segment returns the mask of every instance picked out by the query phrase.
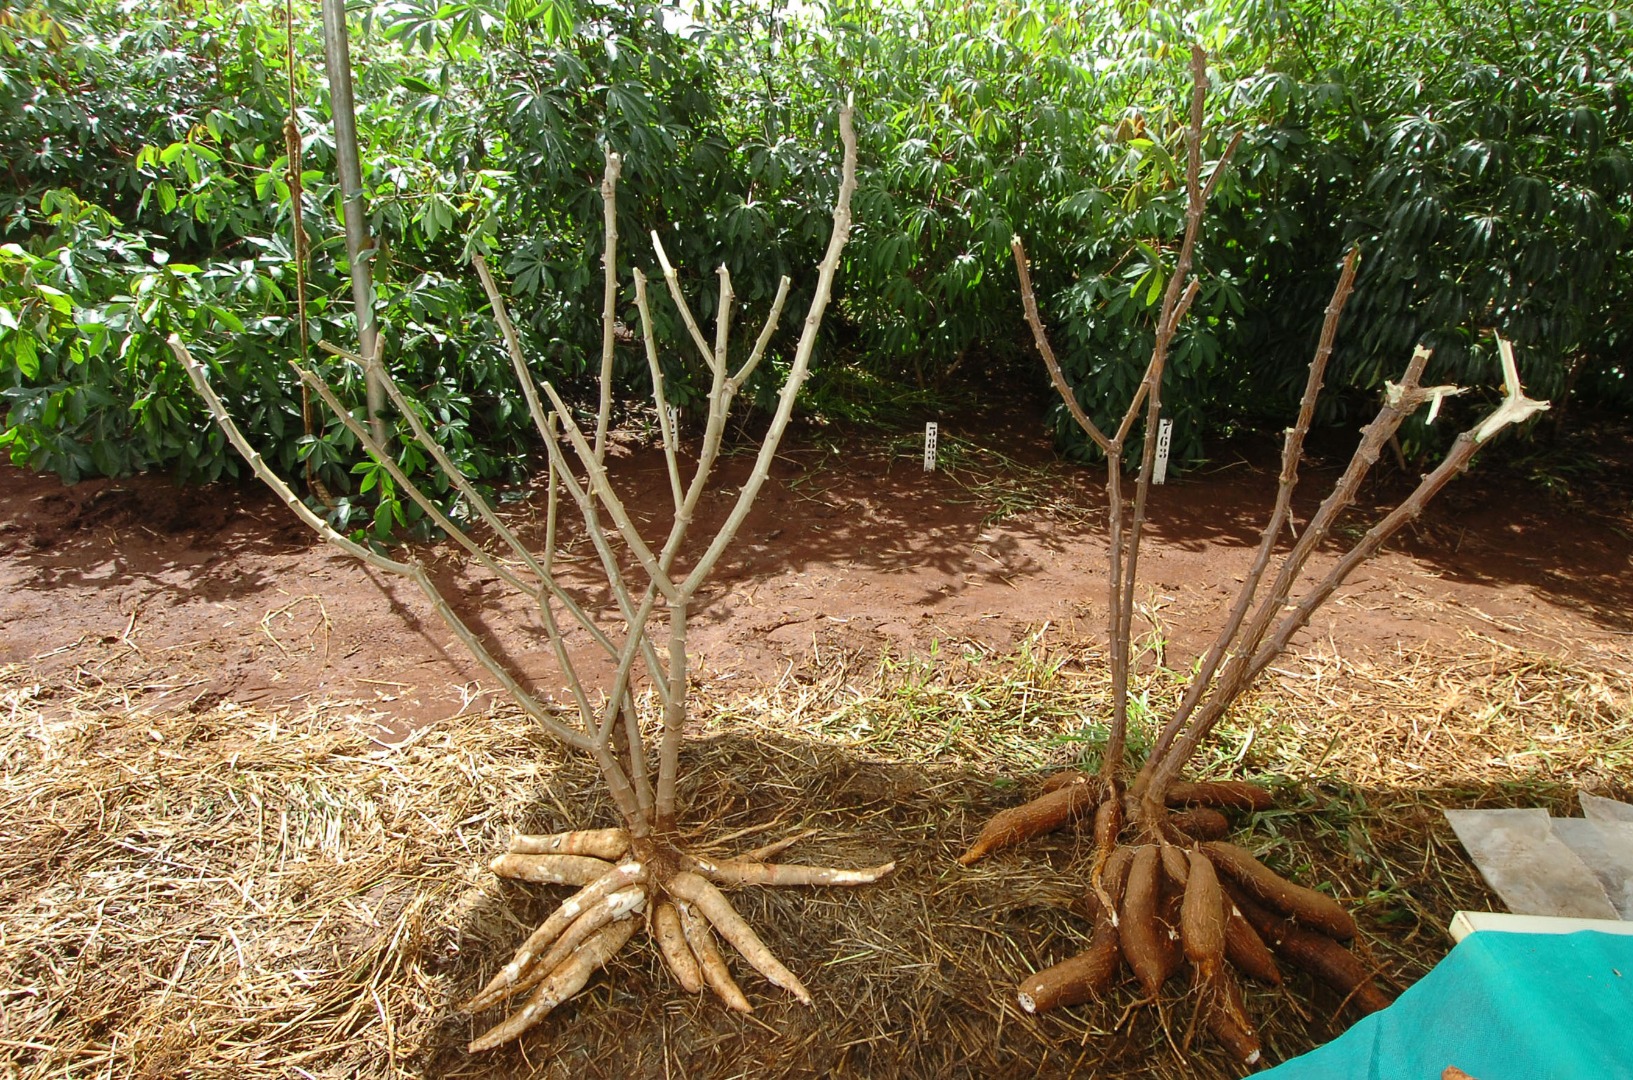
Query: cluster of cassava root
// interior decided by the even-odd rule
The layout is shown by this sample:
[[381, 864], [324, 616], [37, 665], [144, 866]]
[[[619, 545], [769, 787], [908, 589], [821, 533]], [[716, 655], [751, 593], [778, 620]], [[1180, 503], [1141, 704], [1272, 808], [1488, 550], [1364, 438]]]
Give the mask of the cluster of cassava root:
[[[1478, 423], [1458, 436], [1437, 466], [1320, 577], [1297, 594], [1310, 562], [1352, 503], [1372, 466], [1406, 418], [1427, 405], [1429, 422], [1461, 387], [1420, 385], [1432, 353], [1416, 348], [1398, 383], [1387, 383], [1379, 410], [1332, 489], [1298, 531], [1291, 507], [1302, 455], [1346, 300], [1352, 291], [1360, 251], [1349, 251], [1327, 310], [1296, 420], [1285, 432], [1276, 501], [1228, 616], [1131, 783], [1122, 783], [1127, 735], [1133, 600], [1154, 464], [1166, 359], [1199, 284], [1190, 274], [1205, 207], [1239, 141], [1229, 141], [1203, 183], [1203, 105], [1208, 82], [1204, 53], [1195, 48], [1190, 122], [1186, 135], [1186, 226], [1157, 318], [1153, 352], [1140, 385], [1116, 426], [1102, 430], [1084, 408], [1055, 357], [1040, 312], [1022, 239], [1011, 241], [1024, 309], [1038, 349], [1067, 411], [1106, 457], [1108, 639], [1112, 702], [1099, 774], [1068, 772], [1050, 779], [1040, 797], [996, 816], [960, 860], [966, 864], [1068, 822], [1092, 821], [1094, 843], [1086, 900], [1093, 928], [1083, 952], [1022, 982], [1018, 991], [1021, 1006], [1030, 1013], [1089, 1001], [1109, 988], [1127, 964], [1148, 1001], [1156, 1001], [1166, 981], [1189, 964], [1198, 1016], [1214, 1038], [1250, 1067], [1262, 1057], [1234, 972], [1279, 987], [1278, 956], [1337, 988], [1353, 1006], [1372, 1012], [1390, 1000], [1373, 983], [1366, 965], [1343, 945], [1357, 934], [1354, 920], [1333, 898], [1283, 879], [1225, 837], [1230, 828], [1221, 810], [1263, 810], [1269, 793], [1246, 783], [1183, 783], [1177, 778], [1233, 705], [1352, 573], [1468, 466], [1477, 450], [1502, 430], [1548, 407], [1524, 395], [1512, 346], [1499, 338], [1504, 400]], [[1125, 506], [1123, 458], [1144, 407], [1144, 439], [1133, 497]], [[1268, 574], [1286, 532], [1294, 536], [1273, 576]]]
[[1389, 1005], [1390, 998], [1374, 984], [1366, 965], [1343, 945], [1357, 934], [1354, 919], [1331, 897], [1285, 880], [1242, 848], [1223, 840], [1231, 828], [1223, 810], [1268, 810], [1272, 800], [1265, 789], [1244, 782], [1173, 783], [1161, 806], [1150, 806], [1093, 774], [1071, 770], [1049, 777], [1039, 797], [994, 816], [959, 861], [968, 866], [994, 852], [1068, 824], [1092, 821], [1095, 849], [1086, 904], [1093, 926], [1087, 949], [1022, 981], [1017, 991], [1020, 1006], [1030, 1013], [1086, 1003], [1105, 994], [1125, 968], [1134, 974], [1146, 1001], [1157, 1001], [1165, 983], [1188, 964], [1199, 1017], [1216, 1040], [1249, 1067], [1261, 1061], [1260, 1044], [1233, 971], [1271, 987], [1283, 984], [1277, 955], [1335, 988], [1364, 1013]]
[[[812, 999], [798, 977], [776, 958], [720, 890], [740, 886], [851, 886], [872, 883], [892, 871], [894, 863], [857, 870], [770, 863], [800, 835], [727, 861], [713, 861], [683, 846], [676, 826], [690, 684], [687, 633], [700, 589], [736, 535], [766, 480], [810, 365], [850, 228], [858, 155], [850, 103], [836, 117], [843, 153], [830, 237], [777, 401], [748, 478], [736, 491], [729, 514], [688, 561], [683, 553], [701, 501], [712, 489], [732, 404], [769, 351], [792, 283], [784, 276], [753, 344], [734, 349], [731, 337], [735, 300], [728, 268], [720, 265], [714, 341], [706, 339], [655, 231], [652, 252], [709, 381], [703, 431], [694, 456], [685, 455], [670, 416], [645, 277], [636, 267], [634, 289], [672, 501], [672, 518], [660, 544], [643, 535], [614, 486], [608, 464], [619, 298], [616, 195], [623, 159], [608, 147], [601, 189], [605, 229], [602, 362], [598, 408], [589, 434], [550, 383], [535, 376], [497, 284], [481, 257], [473, 259], [546, 457], [544, 545], [531, 548], [505, 523], [434, 438], [415, 403], [382, 363], [383, 332], [368, 357], [322, 342], [324, 349], [360, 367], [388, 395], [407, 431], [399, 433], [435, 465], [475, 516], [456, 521], [403, 470], [394, 455], [315, 370], [296, 362], [298, 375], [407, 497], [492, 576], [533, 603], [571, 698], [570, 706], [545, 701], [468, 625], [417, 561], [391, 558], [342, 534], [305, 504], [253, 449], [210, 384], [209, 373], [176, 335], [169, 342], [223, 433], [261, 479], [321, 538], [351, 556], [416, 585], [451, 633], [549, 737], [593, 758], [624, 827], [517, 837], [491, 867], [501, 877], [577, 887], [463, 1010], [475, 1014], [528, 995], [504, 1020], [471, 1042], [471, 1051], [489, 1050], [522, 1034], [573, 995], [644, 926], [679, 984], [690, 993], [708, 987], [732, 1010], [751, 1011], [714, 938], [723, 938], [763, 977], [807, 1004]], [[577, 510], [608, 587], [611, 605], [591, 606], [559, 579], [563, 495]], [[588, 685], [565, 635], [580, 629], [615, 670], [604, 686]], [[653, 624], [666, 614], [669, 628], [661, 652]], [[657, 707], [643, 707], [638, 690]]]
[[509, 852], [495, 859], [490, 868], [500, 876], [529, 882], [582, 886], [547, 918], [482, 990], [460, 1006], [468, 1014], [487, 1010], [531, 989], [531, 995], [507, 1018], [471, 1042], [471, 1052], [487, 1050], [515, 1038], [583, 988], [590, 976], [628, 942], [643, 922], [675, 980], [689, 994], [709, 988], [728, 1008], [747, 1013], [753, 1008], [736, 983], [713, 937], [718, 932], [762, 977], [809, 1005], [812, 998], [798, 977], [777, 959], [734, 908], [719, 886], [852, 886], [873, 883], [893, 870], [894, 863], [854, 870], [766, 862], [800, 837], [749, 852], [737, 860], [711, 861], [618, 828], [513, 837]]

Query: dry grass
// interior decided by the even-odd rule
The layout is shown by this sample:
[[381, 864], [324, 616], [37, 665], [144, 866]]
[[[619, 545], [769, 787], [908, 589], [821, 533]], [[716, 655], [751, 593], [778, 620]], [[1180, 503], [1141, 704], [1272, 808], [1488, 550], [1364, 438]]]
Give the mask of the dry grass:
[[[612, 824], [590, 769], [545, 745], [512, 714], [459, 716], [392, 748], [374, 742], [371, 718], [328, 710], [284, 716], [219, 705], [199, 714], [150, 714], [143, 681], [43, 684], [27, 669], [0, 669], [0, 1059], [16, 1077], [289, 1077], [538, 1075], [555, 1077], [908, 1076], [1233, 1076], [1228, 1060], [1204, 1046], [1180, 1056], [1151, 1008], [1124, 1015], [1125, 994], [1102, 1006], [1031, 1018], [1010, 1004], [1017, 978], [1080, 947], [1078, 837], [1063, 833], [965, 871], [952, 858], [985, 818], [1054, 765], [1095, 756], [1107, 689], [1094, 655], [1034, 643], [1000, 658], [953, 646], [910, 663], [886, 662], [863, 676], [791, 677], [756, 696], [705, 702], [687, 796], [700, 843], [732, 836], [724, 851], [811, 828], [791, 858], [858, 866], [894, 856], [902, 869], [882, 886], [852, 891], [744, 890], [738, 906], [819, 998], [807, 1011], [750, 977], [744, 986], [760, 1011], [745, 1019], [674, 990], [649, 948], [629, 948], [583, 996], [519, 1045], [476, 1060], [461, 1050], [473, 1027], [447, 1007], [488, 974], [561, 891], [498, 882], [482, 868], [510, 830]], [[1277, 809], [1243, 823], [1245, 840], [1275, 865], [1357, 903], [1375, 965], [1399, 989], [1444, 953], [1444, 921], [1455, 908], [1489, 901], [1438, 812], [1443, 805], [1569, 805], [1574, 785], [1625, 798], [1633, 764], [1633, 677], [1546, 661], [1472, 638], [1466, 656], [1404, 656], [1384, 669], [1315, 656], [1288, 662], [1221, 735], [1207, 769], [1268, 779], [1282, 796]], [[1254, 998], [1273, 1059], [1292, 1055], [1337, 1032], [1332, 995], [1300, 982], [1295, 994]], [[1160, 668], [1142, 679], [1140, 716], [1160, 714], [1179, 684]], [[1182, 1031], [1189, 1007], [1177, 998], [1162, 1009]]]
[[[980, 506], [983, 526], [1023, 515], [1068, 526], [1104, 518], [1104, 510], [1082, 504], [1083, 471], [1051, 458], [1030, 463], [1019, 461], [990, 444], [990, 440], [966, 438], [944, 428], [938, 435], [937, 471], [951, 481], [963, 494], [946, 496], [947, 505]], [[866, 430], [852, 435], [853, 453], [857, 444], [884, 459], [888, 468], [912, 472], [922, 469], [924, 434], [920, 429], [875, 438]], [[810, 471], [820, 473], [820, 465]]]

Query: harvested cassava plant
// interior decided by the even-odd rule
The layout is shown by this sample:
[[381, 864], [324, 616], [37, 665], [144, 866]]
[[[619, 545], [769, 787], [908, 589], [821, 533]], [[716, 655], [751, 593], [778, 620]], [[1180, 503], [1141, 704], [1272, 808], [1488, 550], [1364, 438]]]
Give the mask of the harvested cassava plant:
[[[807, 1004], [812, 999], [798, 976], [776, 959], [718, 886], [862, 885], [891, 872], [892, 862], [861, 870], [774, 864], [754, 853], [740, 861], [709, 861], [688, 851], [677, 830], [677, 788], [689, 693], [687, 633], [700, 589], [741, 526], [769, 472], [809, 366], [849, 230], [857, 151], [849, 104], [838, 113], [844, 156], [830, 239], [776, 409], [748, 480], [738, 490], [725, 522], [684, 570], [681, 551], [720, 454], [731, 404], [767, 352], [791, 282], [783, 277], [765, 325], [735, 371], [728, 350], [733, 299], [730, 274], [721, 266], [716, 335], [711, 344], [698, 327], [656, 233], [652, 241], [671, 296], [712, 380], [695, 473], [683, 484], [678, 439], [669, 416], [644, 277], [636, 270], [634, 290], [673, 501], [670, 529], [659, 545], [642, 536], [612, 483], [605, 459], [609, 440], [617, 295], [616, 191], [622, 160], [609, 150], [601, 190], [605, 219], [605, 270], [600, 395], [593, 433], [585, 434], [550, 382], [537, 385], [496, 285], [480, 257], [474, 261], [509, 352], [529, 412], [549, 457], [543, 550], [524, 545], [452, 463], [421, 421], [421, 411], [392, 379], [376, 350], [368, 358], [330, 349], [360, 365], [386, 388], [414, 443], [443, 473], [509, 555], [502, 560], [441, 511], [320, 377], [297, 365], [301, 377], [409, 498], [492, 574], [533, 601], [576, 708], [562, 711], [538, 699], [452, 608], [420, 565], [385, 557], [344, 537], [311, 512], [249, 446], [183, 342], [170, 343], [228, 438], [267, 484], [321, 537], [379, 570], [405, 577], [421, 589], [453, 634], [550, 736], [593, 757], [623, 827], [517, 837], [490, 865], [494, 873], [521, 881], [579, 886], [463, 1008], [474, 1014], [531, 991], [523, 1006], [469, 1045], [477, 1052], [517, 1037], [578, 991], [629, 940], [642, 916], [678, 984], [690, 993], [707, 984], [726, 1005], [741, 1012], [751, 1009], [714, 941], [716, 933], [765, 979]], [[617, 606], [612, 627], [601, 625], [557, 580], [558, 510], [563, 490], [577, 509]], [[587, 686], [565, 642], [564, 626], [581, 629], [608, 658], [614, 672], [606, 686]], [[638, 704], [637, 689], [649, 690], [662, 712], [650, 725]], [[662, 612], [669, 618], [662, 649], [647, 629]], [[646, 582], [632, 582], [625, 567], [633, 563]], [[625, 553], [614, 550], [609, 533], [623, 542]]]
[[[1469, 464], [1476, 451], [1500, 431], [1548, 406], [1524, 397], [1510, 343], [1499, 340], [1505, 387], [1502, 405], [1455, 441], [1443, 460], [1400, 505], [1371, 528], [1327, 574], [1295, 599], [1294, 590], [1310, 557], [1325, 543], [1382, 450], [1407, 418], [1426, 405], [1431, 422], [1456, 387], [1419, 385], [1430, 353], [1416, 350], [1399, 384], [1388, 383], [1383, 403], [1333, 490], [1289, 547], [1268, 590], [1259, 589], [1289, 521], [1299, 464], [1344, 305], [1351, 291], [1359, 252], [1348, 253], [1325, 318], [1296, 421], [1286, 432], [1276, 501], [1250, 569], [1223, 626], [1137, 773], [1125, 772], [1133, 598], [1156, 450], [1164, 370], [1173, 338], [1199, 286], [1191, 271], [1195, 245], [1210, 192], [1227, 167], [1237, 142], [1227, 145], [1205, 185], [1202, 179], [1203, 107], [1208, 84], [1204, 54], [1193, 51], [1193, 88], [1187, 146], [1185, 231], [1156, 322], [1155, 346], [1144, 376], [1117, 427], [1108, 435], [1091, 419], [1055, 358], [1036, 300], [1022, 240], [1012, 241], [1023, 306], [1038, 349], [1068, 411], [1106, 457], [1109, 531], [1109, 639], [1112, 716], [1099, 774], [1070, 771], [1051, 777], [1035, 800], [1000, 813], [959, 861], [967, 865], [1048, 828], [1092, 819], [1094, 849], [1088, 872], [1093, 927], [1088, 950], [1021, 983], [1019, 1001], [1028, 1012], [1086, 1001], [1114, 983], [1117, 964], [1107, 958], [1113, 941], [1148, 999], [1158, 998], [1182, 954], [1193, 970], [1192, 992], [1202, 1025], [1246, 1066], [1258, 1063], [1261, 1051], [1232, 969], [1271, 987], [1283, 985], [1277, 955], [1336, 987], [1359, 1009], [1371, 1011], [1389, 1000], [1372, 982], [1366, 966], [1342, 944], [1356, 936], [1355, 921], [1334, 897], [1287, 881], [1240, 846], [1222, 842], [1230, 824], [1220, 811], [1257, 812], [1271, 807], [1270, 792], [1240, 781], [1183, 782], [1178, 776], [1227, 711], [1352, 572]], [[1145, 438], [1130, 509], [1123, 494], [1124, 450], [1143, 407]], [[1108, 881], [1114, 868], [1128, 880]]]

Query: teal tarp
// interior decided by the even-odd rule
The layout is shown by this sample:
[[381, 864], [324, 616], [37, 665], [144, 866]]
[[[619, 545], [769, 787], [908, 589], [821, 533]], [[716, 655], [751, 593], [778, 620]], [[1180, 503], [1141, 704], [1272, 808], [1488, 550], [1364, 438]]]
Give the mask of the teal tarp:
[[1331, 1043], [1258, 1076], [1275, 1080], [1438, 1080], [1446, 1066], [1454, 1065], [1478, 1080], [1633, 1080], [1633, 936], [1588, 932], [1558, 935], [1482, 931], [1470, 935], [1390, 1008], [1366, 1018]]

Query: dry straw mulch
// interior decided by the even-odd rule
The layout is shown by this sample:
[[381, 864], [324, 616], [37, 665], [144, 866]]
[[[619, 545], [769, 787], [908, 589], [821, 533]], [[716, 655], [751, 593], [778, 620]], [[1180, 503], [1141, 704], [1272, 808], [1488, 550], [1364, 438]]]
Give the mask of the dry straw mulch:
[[[911, 1076], [1233, 1076], [1228, 1059], [1207, 1046], [1178, 1046], [1190, 1013], [1179, 992], [1159, 1009], [1123, 1010], [1132, 995], [1046, 1017], [1027, 1017], [1012, 1005], [1015, 979], [1080, 948], [1078, 839], [1065, 833], [966, 871], [952, 859], [984, 819], [1050, 768], [1091, 754], [1106, 689], [1095, 656], [1034, 646], [1004, 658], [959, 651], [842, 679], [816, 676], [706, 707], [688, 799], [700, 842], [727, 852], [810, 830], [789, 857], [850, 866], [899, 859], [897, 876], [864, 890], [745, 890], [742, 912], [814, 990], [817, 1006], [804, 1010], [753, 977], [744, 986], [759, 1011], [745, 1019], [674, 989], [649, 949], [628, 949], [586, 993], [518, 1045], [478, 1059], [462, 1052], [474, 1024], [449, 1009], [498, 965], [562, 891], [500, 882], [483, 868], [510, 832], [612, 824], [591, 770], [544, 744], [524, 720], [506, 713], [455, 717], [393, 747], [376, 743], [374, 718], [326, 707], [291, 716], [217, 704], [198, 714], [149, 712], [142, 680], [41, 679], [25, 668], [0, 669], [0, 1062], [17, 1077], [335, 1077], [536, 1075], [552, 1077]], [[1358, 666], [1315, 656], [1289, 661], [1223, 732], [1207, 769], [1271, 781], [1281, 801], [1239, 834], [1275, 866], [1306, 882], [1327, 881], [1359, 910], [1370, 955], [1386, 985], [1404, 987], [1445, 952], [1444, 922], [1454, 908], [1490, 902], [1438, 813], [1442, 805], [1542, 805], [1568, 812], [1574, 786], [1623, 797], [1633, 768], [1633, 681], [1626, 671], [1578, 668], [1472, 640], [1467, 654]], [[1300, 982], [1291, 994], [1253, 996], [1273, 1060], [1296, 1054], [1342, 1029], [1332, 995]], [[1178, 684], [1163, 671], [1145, 677], [1142, 701], [1159, 714]]]

